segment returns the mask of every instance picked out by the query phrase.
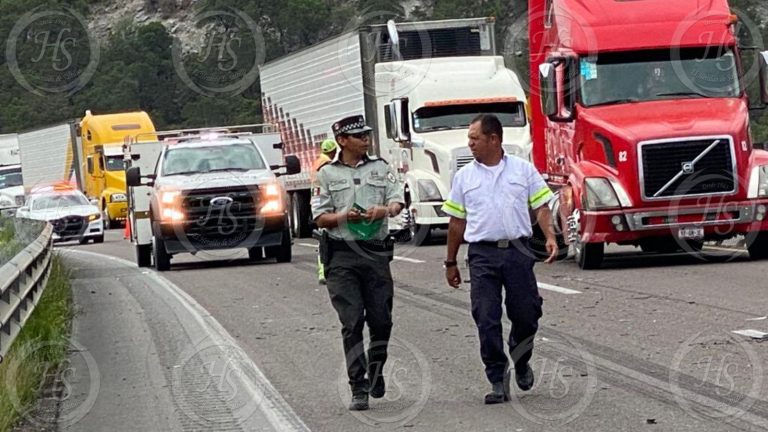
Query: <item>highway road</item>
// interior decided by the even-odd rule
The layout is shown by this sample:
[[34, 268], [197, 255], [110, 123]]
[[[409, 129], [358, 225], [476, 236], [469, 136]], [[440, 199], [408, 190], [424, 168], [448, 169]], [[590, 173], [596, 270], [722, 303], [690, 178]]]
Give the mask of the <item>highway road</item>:
[[[339, 324], [325, 290], [316, 280], [314, 240], [295, 241], [293, 263], [250, 262], [243, 250], [177, 256], [170, 271], [161, 273], [132, 266], [133, 250], [117, 231], [110, 231], [104, 244], [58, 247], [72, 271], [76, 298], [80, 311], [73, 336], [82, 353], [90, 353], [73, 385], [78, 396], [64, 405], [67, 430], [148, 430], [477, 431], [768, 431], [767, 343], [733, 332], [750, 329], [768, 333], [767, 262], [751, 262], [743, 249], [707, 248], [706, 256], [644, 255], [634, 248], [612, 247], [604, 270], [581, 271], [571, 259], [552, 265], [535, 266], [545, 306], [533, 361], [536, 383], [530, 392], [515, 390], [512, 402], [492, 407], [481, 404], [488, 387], [479, 355], [478, 337], [469, 312], [469, 283], [454, 291], [443, 278], [444, 242], [397, 249], [393, 269], [395, 282], [394, 331], [387, 371], [388, 393], [384, 399], [372, 401], [369, 412], [349, 412]], [[84, 369], [100, 386], [85, 385]]]

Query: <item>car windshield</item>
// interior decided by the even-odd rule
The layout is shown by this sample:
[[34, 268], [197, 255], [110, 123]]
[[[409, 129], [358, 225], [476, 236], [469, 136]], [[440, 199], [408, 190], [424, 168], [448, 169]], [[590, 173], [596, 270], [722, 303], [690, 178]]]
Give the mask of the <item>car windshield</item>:
[[9, 171], [0, 173], [0, 189], [23, 185], [22, 175], [20, 171]]
[[635, 52], [608, 53], [588, 58], [581, 58], [579, 70], [582, 103], [586, 106], [672, 99], [738, 97], [741, 92], [738, 71], [734, 54], [731, 49], [692, 48], [677, 50], [658, 50]]
[[88, 200], [83, 195], [75, 194], [59, 194], [57, 195], [47, 195], [34, 198], [32, 202], [32, 210], [42, 210], [58, 208], [63, 208], [77, 206], [89, 205]]
[[265, 164], [254, 144], [247, 143], [241, 144], [223, 145], [199, 147], [187, 147], [168, 150], [165, 155], [162, 167], [162, 175], [170, 175], [233, 170], [237, 171], [258, 170], [266, 168]]
[[106, 156], [106, 171], [120, 171], [124, 170], [123, 156]]
[[503, 127], [521, 127], [526, 125], [526, 119], [523, 102], [506, 102], [504, 103], [487, 103], [452, 105], [424, 107], [417, 110], [413, 115], [413, 130], [420, 133], [440, 130], [461, 129], [467, 129], [474, 118], [480, 114], [495, 114], [501, 122]]

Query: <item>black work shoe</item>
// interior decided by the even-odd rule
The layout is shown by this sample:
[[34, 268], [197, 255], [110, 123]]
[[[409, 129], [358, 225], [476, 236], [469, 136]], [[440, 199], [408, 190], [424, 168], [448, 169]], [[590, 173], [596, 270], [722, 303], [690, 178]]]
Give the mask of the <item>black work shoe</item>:
[[510, 399], [510, 372], [511, 371], [507, 370], [504, 375], [504, 381], [492, 384], [492, 388], [491, 392], [485, 395], [485, 404], [497, 404], [509, 401]]
[[369, 396], [376, 399], [384, 397], [386, 389], [385, 381], [383, 375], [379, 375], [372, 381], [374, 382], [370, 389]]
[[359, 393], [357, 394], [353, 394], [349, 407], [349, 411], [361, 411], [368, 410], [369, 406], [369, 399], [367, 393]]
[[526, 365], [519, 370], [516, 368], [515, 372], [517, 385], [521, 390], [526, 391], [530, 390], [533, 386], [534, 382], [534, 376], [533, 372], [531, 368], [528, 364], [524, 364]]

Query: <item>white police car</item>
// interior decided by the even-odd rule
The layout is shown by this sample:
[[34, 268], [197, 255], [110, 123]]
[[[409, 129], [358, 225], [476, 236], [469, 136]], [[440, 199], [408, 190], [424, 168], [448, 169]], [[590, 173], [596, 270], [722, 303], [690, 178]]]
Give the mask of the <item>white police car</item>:
[[99, 208], [88, 200], [82, 192], [68, 185], [57, 185], [33, 190], [29, 195], [24, 205], [17, 210], [16, 217], [50, 222], [53, 228], [53, 238], [55, 242], [76, 240], [85, 245], [90, 238], [95, 243], [102, 243], [104, 239], [103, 223]]

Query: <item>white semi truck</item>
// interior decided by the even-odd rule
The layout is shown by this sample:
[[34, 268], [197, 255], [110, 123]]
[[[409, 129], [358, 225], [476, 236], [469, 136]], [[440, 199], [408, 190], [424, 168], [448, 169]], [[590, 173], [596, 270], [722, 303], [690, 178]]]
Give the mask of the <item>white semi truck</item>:
[[526, 95], [517, 76], [504, 65], [503, 57], [496, 56], [493, 18], [478, 18], [365, 26], [264, 65], [260, 72], [264, 120], [279, 125], [286, 153], [298, 156], [304, 169], [300, 175], [281, 177], [291, 197], [291, 226], [295, 237], [310, 236], [310, 170], [319, 152], [319, 143], [331, 136], [331, 123], [344, 117], [363, 113], [373, 129], [372, 150], [395, 167], [404, 186], [407, 205], [403, 217], [391, 223], [396, 228], [410, 227], [417, 243], [426, 238], [433, 228], [447, 228], [448, 216], [439, 210], [449, 191], [453, 175], [473, 158], [467, 146], [467, 132], [470, 121], [481, 112], [499, 115], [504, 127], [504, 147], [507, 153], [529, 159], [532, 146], [526, 111]]
[[7, 134], [5, 135], [0, 135], [0, 214], [7, 216], [14, 214], [17, 208], [23, 205], [25, 196], [23, 188], [18, 139], [17, 134]]

